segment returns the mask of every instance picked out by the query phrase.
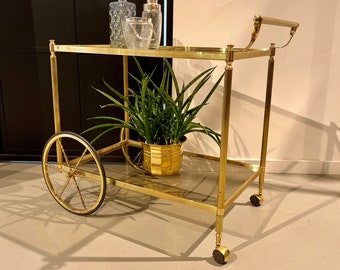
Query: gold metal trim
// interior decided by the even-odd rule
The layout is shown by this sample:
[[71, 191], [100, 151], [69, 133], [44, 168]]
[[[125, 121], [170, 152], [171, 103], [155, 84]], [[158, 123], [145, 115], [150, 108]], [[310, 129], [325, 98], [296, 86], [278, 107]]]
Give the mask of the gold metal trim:
[[[156, 50], [138, 50], [123, 48], [113, 48], [107, 44], [103, 45], [55, 45], [55, 52], [74, 53], [94, 54], [111, 55], [131, 56], [150, 57], [168, 58], [189, 59], [216, 60], [224, 61], [228, 59], [227, 50], [226, 48], [191, 47], [173, 46], [161, 47]], [[234, 48], [235, 53], [234, 58], [236, 60], [267, 56], [271, 55], [269, 49], [250, 49], [246, 51], [241, 48]]]
[[228, 198], [224, 203], [224, 211], [237, 199], [250, 184], [254, 182], [254, 180], [262, 174], [264, 173], [264, 171], [262, 167], [250, 177], [246, 180], [244, 182], [233, 194], [233, 195]]

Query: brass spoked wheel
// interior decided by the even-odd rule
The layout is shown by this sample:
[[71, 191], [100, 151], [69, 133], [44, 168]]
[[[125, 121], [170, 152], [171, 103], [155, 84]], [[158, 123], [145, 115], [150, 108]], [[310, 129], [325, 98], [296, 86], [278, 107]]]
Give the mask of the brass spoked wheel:
[[[129, 139], [126, 144], [123, 144], [122, 149], [122, 151], [125, 157], [127, 162], [138, 172], [142, 173], [146, 173], [144, 169], [143, 168], [143, 158], [142, 143], [137, 141], [131, 140]], [[130, 137], [130, 130], [123, 128], [122, 130], [121, 128], [120, 140], [123, 141]]]
[[67, 210], [75, 214], [82, 215], [90, 214], [96, 211], [101, 205], [104, 199], [106, 190], [106, 178], [103, 166], [99, 156], [92, 146], [81, 136], [72, 132], [61, 132], [52, 135], [45, 145], [42, 156], [42, 169], [46, 184], [51, 194], [60, 205]]

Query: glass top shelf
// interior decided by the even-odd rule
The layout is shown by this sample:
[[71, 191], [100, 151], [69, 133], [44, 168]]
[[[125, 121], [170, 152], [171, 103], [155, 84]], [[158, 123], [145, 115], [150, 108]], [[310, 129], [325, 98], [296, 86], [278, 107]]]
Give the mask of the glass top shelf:
[[75, 53], [94, 54], [114, 55], [131, 56], [151, 57], [168, 58], [196, 59], [209, 60], [222, 60], [227, 61], [230, 59], [235, 60], [260, 57], [265, 56], [269, 56], [271, 52], [270, 49], [249, 49], [233, 48], [229, 49], [228, 47], [223, 48], [213, 47], [197, 47], [175, 46], [162, 46], [158, 49], [154, 50], [148, 49], [138, 49], [116, 48], [112, 48], [109, 44], [85, 45], [77, 44], [79, 45], [58, 45], [53, 43], [53, 50], [56, 52]]

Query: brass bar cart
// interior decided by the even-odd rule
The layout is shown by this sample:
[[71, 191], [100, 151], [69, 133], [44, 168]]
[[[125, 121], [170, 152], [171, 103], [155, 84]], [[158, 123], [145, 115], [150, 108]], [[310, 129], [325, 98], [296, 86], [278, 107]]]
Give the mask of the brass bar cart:
[[[258, 193], [251, 196], [250, 201], [255, 206], [260, 206], [263, 200], [263, 191], [267, 148], [275, 54], [277, 48], [282, 48], [288, 45], [300, 24], [293, 22], [256, 15], [254, 19], [254, 24], [249, 44], [244, 48], [236, 48], [232, 45], [222, 48], [194, 47], [161, 47], [157, 50], [135, 50], [123, 48], [112, 48], [108, 45], [57, 45], [54, 40], [50, 41], [50, 55], [55, 133], [46, 143], [42, 156], [42, 165], [44, 178], [50, 192], [59, 204], [70, 212], [81, 215], [91, 214], [99, 209], [105, 197], [107, 183], [118, 187], [165, 199], [210, 211], [216, 214], [216, 244], [212, 255], [218, 264], [225, 264], [230, 259], [230, 252], [226, 246], [222, 245], [222, 239], [223, 219], [228, 208], [245, 189], [258, 178], [259, 186]], [[222, 109], [220, 157], [214, 157], [188, 152], [184, 154], [190, 158], [195, 158], [213, 161], [218, 164], [217, 175], [218, 180], [215, 200], [198, 200], [198, 192], [188, 192], [179, 188], [164, 187], [152, 178], [145, 176], [138, 176], [138, 172], [126, 177], [111, 177], [107, 175], [100, 157], [118, 149], [122, 149], [125, 156], [130, 163], [134, 165], [128, 154], [127, 147], [141, 147], [141, 143], [130, 139], [128, 130], [122, 130], [120, 141], [97, 151], [84, 138], [77, 134], [61, 130], [57, 60], [56, 53], [119, 55], [123, 56], [124, 94], [128, 94], [128, 56], [213, 60], [226, 61], [225, 71]], [[262, 138], [260, 165], [230, 160], [227, 158], [233, 66], [233, 62], [237, 60], [254, 58], [268, 56], [268, 64], [267, 81]], [[259, 49], [252, 48], [255, 41], [263, 24], [286, 27], [290, 28], [290, 38], [286, 44], [279, 47], [272, 43], [269, 48]], [[228, 193], [228, 182], [227, 169], [230, 165], [246, 169], [249, 173], [239, 186]], [[75, 152], [68, 152], [70, 147]]]

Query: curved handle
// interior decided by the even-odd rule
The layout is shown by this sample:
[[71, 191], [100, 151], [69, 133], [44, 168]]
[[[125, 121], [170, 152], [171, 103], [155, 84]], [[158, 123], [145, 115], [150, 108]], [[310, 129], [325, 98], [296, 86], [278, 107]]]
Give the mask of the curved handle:
[[288, 41], [285, 45], [281, 46], [280, 48], [286, 47], [290, 42], [294, 35], [300, 23], [279, 19], [273, 18], [257, 15], [254, 18], [254, 23], [253, 30], [250, 42], [249, 43], [244, 49], [245, 50], [249, 50], [256, 40], [260, 30], [262, 24], [274, 25], [275, 26], [290, 27], [291, 29], [290, 33], [290, 37]]
[[290, 21], [273, 18], [261, 16], [260, 15], [256, 15], [254, 18], [255, 21], [259, 21], [263, 24], [273, 25], [286, 27], [297, 28], [299, 25], [299, 23]]

